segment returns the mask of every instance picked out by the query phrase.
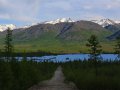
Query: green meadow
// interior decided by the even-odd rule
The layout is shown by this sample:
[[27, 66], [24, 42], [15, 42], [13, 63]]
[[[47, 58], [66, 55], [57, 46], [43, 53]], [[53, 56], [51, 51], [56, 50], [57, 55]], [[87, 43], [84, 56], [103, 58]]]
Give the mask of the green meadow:
[[[41, 41], [36, 41], [38, 42], [34, 41], [24, 42], [24, 45], [23, 42], [19, 43], [21, 42], [17, 43], [14, 43], [14, 51], [17, 52], [36, 52], [41, 51], [54, 53], [58, 54], [57, 53], [59, 54], [70, 53], [88, 53], [88, 47], [86, 47], [86, 42], [78, 41], [80, 42], [73, 41], [69, 42], [71, 41], [65, 41], [55, 40], [54, 42], [50, 40], [39, 40]], [[107, 41], [108, 42], [101, 42], [102, 50], [103, 48], [103, 53], [114, 53], [115, 42], [111, 42]], [[0, 46], [1, 51], [2, 49], [3, 51], [4, 46], [2, 43]]]

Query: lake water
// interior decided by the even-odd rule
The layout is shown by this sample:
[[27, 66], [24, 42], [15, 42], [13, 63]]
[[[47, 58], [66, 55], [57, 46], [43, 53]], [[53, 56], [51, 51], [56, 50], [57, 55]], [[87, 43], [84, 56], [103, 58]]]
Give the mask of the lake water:
[[[89, 54], [67, 54], [63, 55], [53, 55], [49, 56], [35, 57], [27, 57], [28, 60], [32, 60], [31, 59], [38, 61], [44, 61], [44, 60], [58, 62], [63, 62], [68, 61], [81, 60], [86, 60], [84, 59], [88, 60], [89, 56]], [[117, 55], [113, 54], [101, 54], [102, 59], [105, 60], [113, 60], [117, 59]], [[23, 58], [22, 57], [20, 58], [19, 56], [19, 60]]]

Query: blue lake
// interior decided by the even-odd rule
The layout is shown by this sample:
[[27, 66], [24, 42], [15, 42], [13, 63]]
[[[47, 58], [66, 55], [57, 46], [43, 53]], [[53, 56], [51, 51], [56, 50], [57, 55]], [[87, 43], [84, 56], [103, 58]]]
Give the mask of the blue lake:
[[[42, 61], [46, 60], [50, 61], [59, 62], [71, 61], [78, 60], [85, 60], [86, 58], [86, 61], [89, 57], [89, 54], [67, 54], [63, 55], [53, 55], [49, 56], [35, 57], [27, 57], [28, 60], [32, 60], [31, 59], [38, 61]], [[102, 59], [105, 60], [116, 60], [117, 59], [117, 55], [113, 54], [101, 54]], [[19, 60], [23, 59], [21, 58], [23, 57], [18, 57]]]

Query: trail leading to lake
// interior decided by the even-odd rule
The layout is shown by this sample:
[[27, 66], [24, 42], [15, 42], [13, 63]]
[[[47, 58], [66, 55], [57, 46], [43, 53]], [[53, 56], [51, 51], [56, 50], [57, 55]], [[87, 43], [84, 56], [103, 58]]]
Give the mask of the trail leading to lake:
[[62, 71], [62, 67], [60, 65], [55, 72], [54, 76], [49, 80], [45, 81], [42, 82], [37, 85], [34, 86], [27, 90], [78, 90], [74, 84], [72, 83], [66, 83], [64, 82], [65, 78]]

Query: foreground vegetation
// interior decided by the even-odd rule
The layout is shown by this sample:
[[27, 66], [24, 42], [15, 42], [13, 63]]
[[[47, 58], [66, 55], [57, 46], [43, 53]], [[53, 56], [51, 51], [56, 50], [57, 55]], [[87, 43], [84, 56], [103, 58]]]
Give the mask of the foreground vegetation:
[[51, 62], [38, 62], [40, 63], [30, 60], [32, 61], [27, 61], [23, 59], [22, 61], [18, 61], [14, 60], [8, 62], [6, 61], [0, 60], [0, 90], [26, 90], [31, 86], [38, 83], [38, 82], [49, 79], [50, 78], [51, 78], [57, 66], [57, 65]]
[[[93, 35], [88, 39], [86, 46], [84, 45], [85, 46], [80, 48], [83, 48], [85, 50], [89, 48], [90, 58], [88, 61], [84, 60], [85, 61], [78, 61], [62, 63], [63, 69], [65, 75], [67, 80], [72, 81], [76, 84], [79, 89], [84, 90], [120, 90], [120, 80], [119, 75], [120, 77], [120, 61], [112, 61], [114, 62], [108, 61], [99, 61], [99, 57], [103, 50], [102, 51], [102, 46], [97, 38], [97, 36]], [[39, 82], [50, 78], [55, 70], [57, 66], [58, 65], [52, 62], [37, 62], [33, 60], [27, 60], [26, 57], [33, 54], [32, 52], [27, 55], [26, 50], [23, 50], [23, 53], [15, 53], [14, 50], [17, 49], [13, 46], [12, 39], [12, 31], [8, 28], [5, 40], [4, 51], [0, 52], [0, 90], [26, 90], [31, 86], [38, 83]], [[63, 49], [55, 47], [53, 43], [52, 45], [55, 50], [61, 50], [60, 53], [63, 53], [63, 50], [67, 50], [68, 53], [69, 51], [70, 50], [74, 50], [74, 48], [70, 48], [70, 46], [71, 45], [73, 45], [77, 50], [81, 50], [80, 53], [83, 50], [78, 48], [72, 41], [71, 43], [72, 44], [68, 45], [65, 43], [64, 43], [61, 45]], [[117, 41], [115, 49], [115, 53], [118, 54], [118, 59], [120, 59], [120, 38], [118, 38]], [[47, 52], [49, 53], [45, 53], [43, 49], [41, 53], [41, 51], [34, 54], [40, 55], [56, 53], [54, 50], [50, 50], [53, 53]], [[20, 56], [22, 55], [23, 56], [23, 60], [20, 61], [15, 59], [14, 58], [15, 55]], [[47, 50], [49, 51], [49, 49], [45, 46], [45, 50]], [[50, 48], [48, 44], [46, 44], [46, 45]], [[32, 46], [35, 47], [37, 46]], [[88, 48], [85, 47], [87, 46]], [[66, 49], [64, 48], [67, 47]]]
[[112, 61], [114, 62], [106, 61], [99, 61], [97, 64], [98, 68], [97, 66], [98, 73], [96, 76], [96, 72], [94, 66], [94, 62], [92, 61], [75, 61], [73, 62], [67, 62], [63, 64], [63, 69], [66, 79], [66, 80], [73, 81], [77, 86], [80, 90], [120, 90], [120, 61]]
[[85, 45], [90, 48], [89, 49], [90, 56], [88, 60], [81, 61], [67, 62], [63, 64], [63, 70], [67, 80], [72, 81], [75, 83], [80, 90], [120, 90], [120, 37], [117, 38], [116, 46], [115, 49], [115, 53], [118, 54], [117, 59], [119, 60], [111, 61], [102, 61], [101, 57], [100, 59], [100, 55], [102, 52], [102, 47], [99, 41], [95, 35], [92, 35], [88, 40], [87, 44]]

